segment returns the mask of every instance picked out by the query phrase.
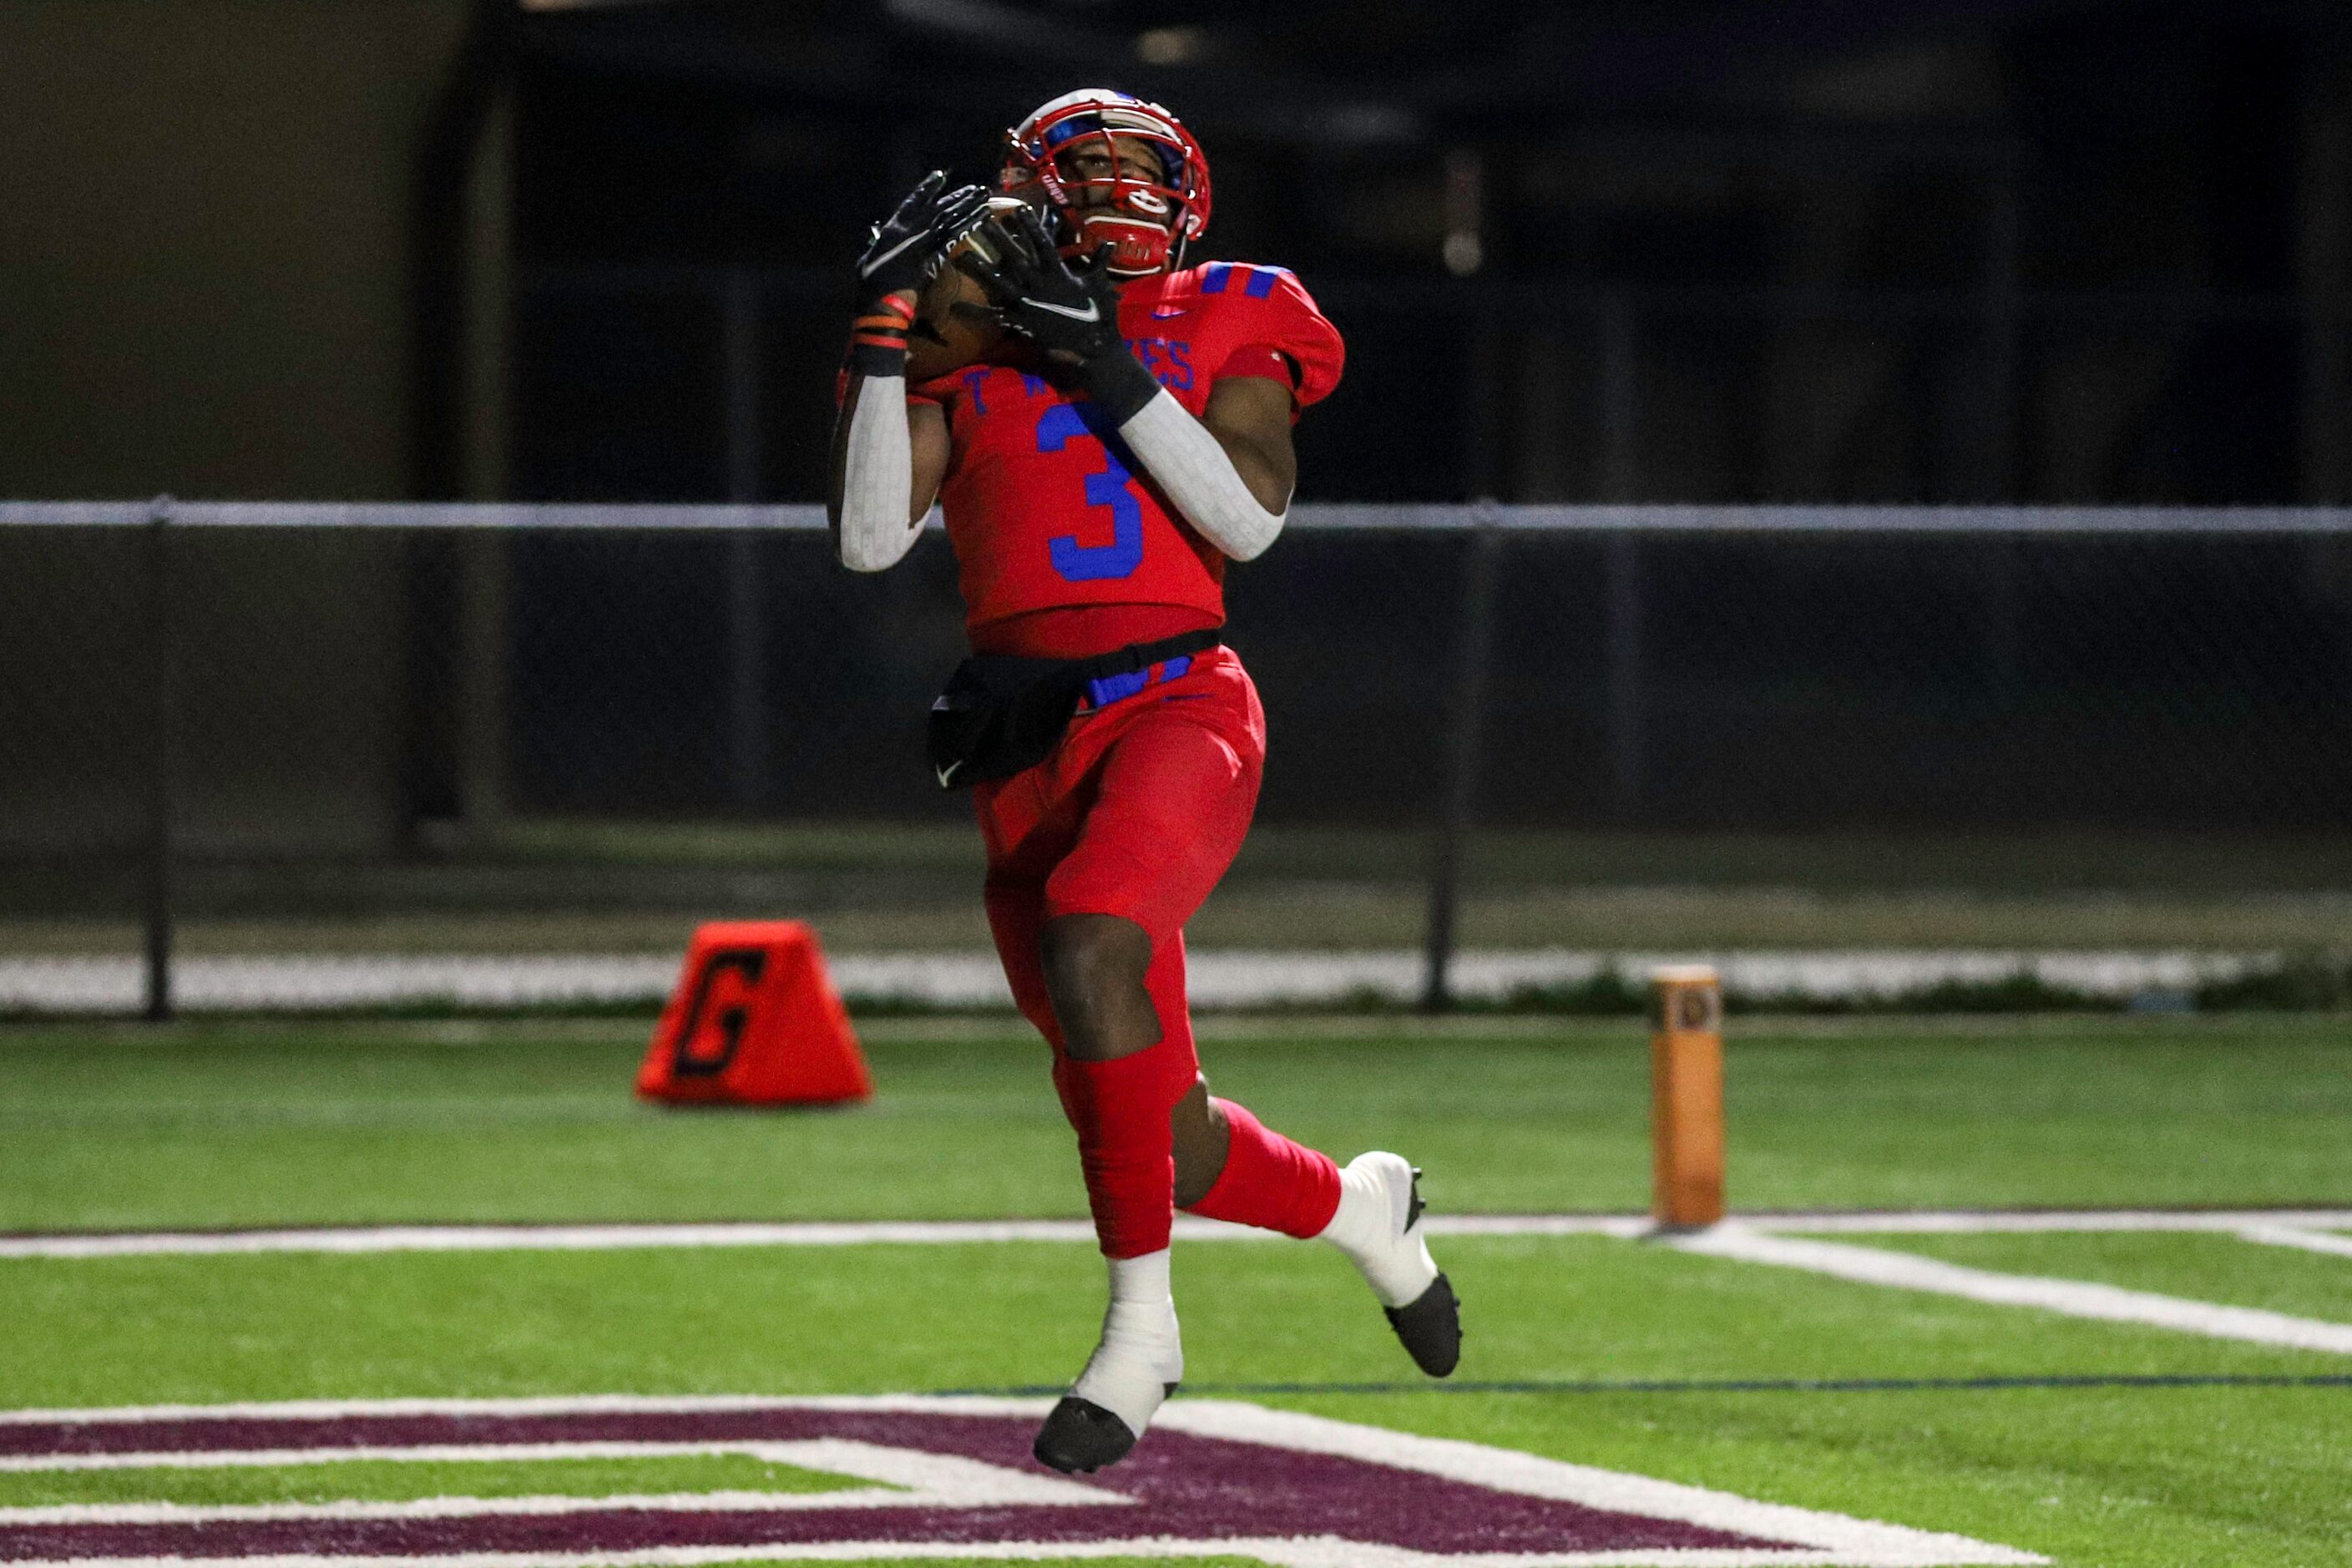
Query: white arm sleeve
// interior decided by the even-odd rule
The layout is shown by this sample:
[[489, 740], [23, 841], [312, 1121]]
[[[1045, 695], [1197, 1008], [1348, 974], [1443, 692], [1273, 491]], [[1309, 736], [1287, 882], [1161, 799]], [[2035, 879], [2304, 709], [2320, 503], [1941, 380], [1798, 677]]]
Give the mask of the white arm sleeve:
[[1252, 494], [1215, 437], [1164, 388], [1119, 428], [1118, 434], [1192, 526], [1225, 555], [1239, 562], [1254, 559], [1271, 544], [1286, 521], [1286, 511], [1268, 512]]
[[853, 571], [873, 573], [891, 567], [908, 552], [919, 530], [909, 522], [912, 486], [911, 438], [903, 376], [866, 377], [859, 386], [845, 450], [838, 546], [842, 563]]

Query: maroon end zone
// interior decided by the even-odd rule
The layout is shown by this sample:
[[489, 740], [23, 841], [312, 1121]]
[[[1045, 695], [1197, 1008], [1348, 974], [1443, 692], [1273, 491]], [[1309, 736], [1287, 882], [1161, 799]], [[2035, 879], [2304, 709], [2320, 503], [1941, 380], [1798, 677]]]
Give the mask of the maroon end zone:
[[[1131, 1500], [1111, 1508], [1037, 1503], [835, 1507], [804, 1496], [792, 1509], [605, 1507], [592, 1499], [556, 1513], [441, 1511], [401, 1517], [355, 1517], [299, 1509], [219, 1510], [204, 1519], [105, 1518], [103, 1509], [80, 1510], [73, 1521], [9, 1522], [0, 1509], [0, 1561], [67, 1563], [93, 1560], [438, 1558], [493, 1553], [606, 1563], [649, 1552], [784, 1558], [856, 1544], [927, 1547], [1151, 1543], [1165, 1549], [1222, 1542], [1352, 1542], [1385, 1563], [1494, 1554], [1565, 1563], [1636, 1552], [1818, 1562], [1832, 1543], [1818, 1531], [1757, 1533], [1707, 1521], [1559, 1496], [1580, 1478], [1600, 1478], [1750, 1510], [1741, 1500], [1490, 1450], [1240, 1405], [1178, 1401], [1130, 1459], [1088, 1483]], [[838, 1439], [1040, 1474], [1028, 1454], [1037, 1413], [1007, 1402], [906, 1399], [597, 1409], [194, 1415], [139, 1418], [0, 1420], [0, 1456], [17, 1458], [626, 1442], [711, 1445]], [[2031, 1562], [2024, 1554], [1793, 1510], [1760, 1510], [1906, 1539], [1900, 1563]], [[1406, 1447], [1496, 1458], [1495, 1483], [1446, 1473]], [[1924, 1542], [1962, 1544], [1991, 1555], [1920, 1554]], [[1570, 1479], [1531, 1489], [1529, 1467], [1549, 1467]], [[1370, 1457], [1397, 1445], [1400, 1463]], [[1204, 1430], [1224, 1421], [1247, 1436]]]

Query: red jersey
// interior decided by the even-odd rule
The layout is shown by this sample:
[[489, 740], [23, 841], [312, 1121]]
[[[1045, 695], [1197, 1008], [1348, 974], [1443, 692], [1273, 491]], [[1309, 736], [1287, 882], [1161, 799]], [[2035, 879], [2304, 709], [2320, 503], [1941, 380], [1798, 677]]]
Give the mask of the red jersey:
[[[1056, 391], [1017, 349], [1002, 363], [982, 363], [910, 388], [909, 396], [939, 404], [950, 422], [953, 457], [940, 498], [959, 565], [969, 636], [987, 649], [1069, 658], [1223, 622], [1223, 555], [1180, 517], [1114, 433], [1096, 428], [1091, 402]], [[1244, 375], [1288, 379], [1299, 407], [1324, 398], [1339, 382], [1345, 354], [1341, 338], [1291, 273], [1280, 268], [1218, 262], [1132, 280], [1121, 289], [1118, 322], [1130, 351], [1190, 413], [1200, 416], [1218, 379]], [[1037, 613], [1075, 608], [1095, 613], [1058, 616]]]

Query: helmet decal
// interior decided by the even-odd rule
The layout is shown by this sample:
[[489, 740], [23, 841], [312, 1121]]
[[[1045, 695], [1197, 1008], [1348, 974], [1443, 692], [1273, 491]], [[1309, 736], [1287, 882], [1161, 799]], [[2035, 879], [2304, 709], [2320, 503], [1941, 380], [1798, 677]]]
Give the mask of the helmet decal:
[[[1137, 276], [1159, 272], [1179, 264], [1183, 246], [1204, 231], [1211, 208], [1208, 163], [1198, 143], [1177, 118], [1162, 106], [1108, 89], [1085, 89], [1058, 97], [1034, 110], [1008, 133], [998, 187], [1046, 208], [1059, 223], [1065, 255], [1088, 255], [1109, 247], [1108, 267], [1116, 275]], [[1141, 143], [1158, 156], [1160, 179], [1138, 178], [1118, 170], [1114, 138]], [[1113, 157], [1111, 174], [1079, 180], [1063, 162], [1092, 137]]]

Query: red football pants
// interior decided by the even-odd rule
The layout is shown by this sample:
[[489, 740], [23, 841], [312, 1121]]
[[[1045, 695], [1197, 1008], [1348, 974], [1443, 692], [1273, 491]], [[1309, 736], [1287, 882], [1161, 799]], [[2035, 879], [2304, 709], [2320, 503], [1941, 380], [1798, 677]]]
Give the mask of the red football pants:
[[[1137, 1257], [1167, 1247], [1173, 1205], [1171, 1110], [1200, 1078], [1186, 1001], [1181, 928], [1230, 865], [1245, 835], [1262, 777], [1265, 726], [1255, 688], [1236, 656], [1221, 647], [1195, 657], [1187, 670], [1108, 707], [1080, 713], [1054, 753], [1020, 775], [976, 786], [975, 806], [987, 850], [986, 906], [994, 939], [1017, 1005], [1055, 1048], [1054, 1081], [1076, 1137], [1097, 1237], [1108, 1257]], [[1067, 1056], [1040, 961], [1040, 934], [1047, 920], [1076, 913], [1117, 915], [1140, 925], [1153, 943], [1144, 984], [1162, 1030], [1156, 1045], [1115, 1061], [1084, 1062]], [[1229, 1106], [1233, 1139], [1225, 1173], [1198, 1211], [1305, 1236], [1320, 1230], [1338, 1203], [1338, 1177], [1328, 1160], [1289, 1142]]]

